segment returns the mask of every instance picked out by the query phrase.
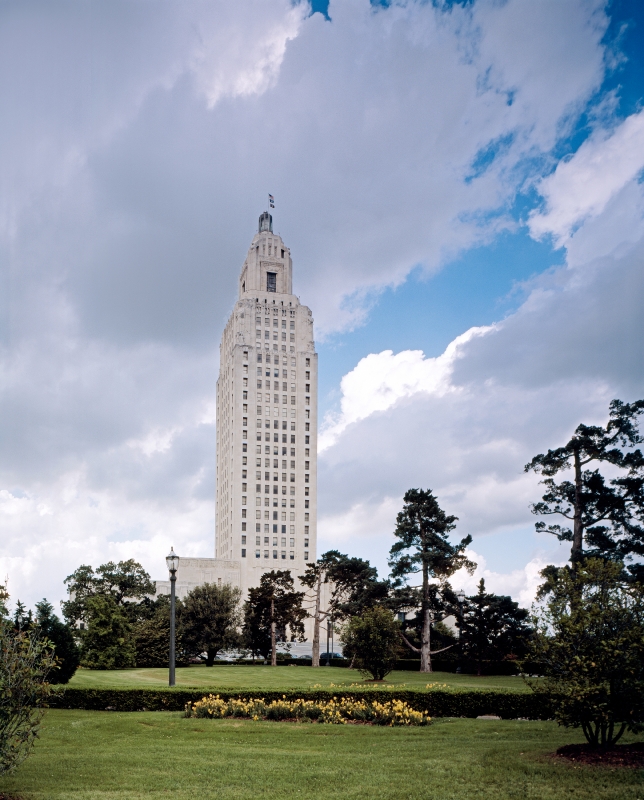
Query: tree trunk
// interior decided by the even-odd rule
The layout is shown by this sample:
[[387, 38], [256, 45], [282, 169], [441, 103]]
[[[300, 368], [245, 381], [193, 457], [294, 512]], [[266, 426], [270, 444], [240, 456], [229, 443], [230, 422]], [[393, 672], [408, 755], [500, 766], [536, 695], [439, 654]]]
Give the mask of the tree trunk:
[[317, 581], [314, 620], [314, 626], [312, 648], [312, 667], [319, 667], [320, 643], [320, 630], [321, 614], [320, 610], [321, 594], [321, 584], [322, 580], [321, 573], [319, 573]]
[[583, 531], [582, 508], [582, 495], [583, 491], [582, 480], [582, 473], [580, 459], [580, 455], [578, 445], [574, 445], [575, 492], [574, 510], [573, 527], [573, 541], [571, 551], [571, 561], [573, 564], [581, 559], [583, 554]]
[[420, 673], [431, 673], [432, 669], [430, 649], [431, 641], [431, 613], [429, 605], [429, 590], [428, 569], [425, 561], [423, 565], [422, 627], [421, 634], [421, 656]]
[[206, 650], [207, 659], [206, 657], [206, 667], [213, 667], [215, 657], [217, 653], [217, 651], [210, 648]]
[[274, 599], [271, 599], [271, 666], [277, 666], [276, 651], [276, 625], [274, 615]]

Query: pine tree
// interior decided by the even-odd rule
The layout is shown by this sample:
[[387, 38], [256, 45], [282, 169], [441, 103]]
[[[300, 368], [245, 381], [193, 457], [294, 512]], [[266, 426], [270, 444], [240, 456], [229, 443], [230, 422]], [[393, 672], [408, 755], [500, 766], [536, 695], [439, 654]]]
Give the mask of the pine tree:
[[446, 515], [430, 490], [410, 489], [405, 493], [403, 510], [397, 515], [397, 526], [394, 534], [398, 540], [391, 548], [389, 563], [394, 578], [401, 578], [421, 572], [422, 582], [420, 602], [422, 624], [421, 633], [421, 647], [417, 648], [406, 642], [411, 649], [421, 654], [420, 672], [431, 672], [431, 631], [432, 615], [430, 581], [444, 582], [461, 567], [473, 572], [476, 565], [465, 556], [465, 549], [473, 539], [468, 535], [455, 545], [451, 545], [448, 536], [456, 528], [457, 517]]

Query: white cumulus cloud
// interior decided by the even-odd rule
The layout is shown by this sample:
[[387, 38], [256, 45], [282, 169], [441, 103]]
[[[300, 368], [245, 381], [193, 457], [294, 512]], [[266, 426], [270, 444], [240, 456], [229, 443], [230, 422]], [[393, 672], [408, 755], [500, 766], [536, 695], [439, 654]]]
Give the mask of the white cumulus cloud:
[[554, 172], [539, 183], [538, 188], [546, 201], [546, 211], [532, 213], [529, 222], [530, 233], [537, 238], [551, 233], [558, 245], [565, 244], [578, 226], [588, 218], [600, 215], [611, 199], [644, 168], [644, 110], [628, 117], [609, 135], [600, 131], [585, 141], [570, 159], [561, 161]]

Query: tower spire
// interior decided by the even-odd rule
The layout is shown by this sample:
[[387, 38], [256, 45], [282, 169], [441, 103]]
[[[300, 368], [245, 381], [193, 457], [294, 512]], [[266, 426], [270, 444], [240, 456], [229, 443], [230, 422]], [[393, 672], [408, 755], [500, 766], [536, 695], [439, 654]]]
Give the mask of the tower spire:
[[265, 211], [260, 215], [259, 220], [258, 233], [267, 232], [273, 233], [272, 220], [272, 215]]

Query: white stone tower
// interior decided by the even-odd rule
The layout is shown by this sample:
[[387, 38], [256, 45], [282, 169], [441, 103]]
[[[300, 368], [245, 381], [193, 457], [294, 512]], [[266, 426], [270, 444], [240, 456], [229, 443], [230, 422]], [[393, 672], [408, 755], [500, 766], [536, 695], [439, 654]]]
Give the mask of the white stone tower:
[[314, 348], [312, 312], [292, 294], [292, 262], [289, 249], [272, 229], [272, 216], [264, 211], [240, 273], [238, 299], [224, 330], [220, 347], [220, 370], [217, 386], [217, 468], [215, 559], [238, 565], [242, 592], [259, 583], [262, 573], [274, 569], [290, 569], [294, 577], [303, 574], [307, 563], [316, 559], [317, 397], [317, 355]]

